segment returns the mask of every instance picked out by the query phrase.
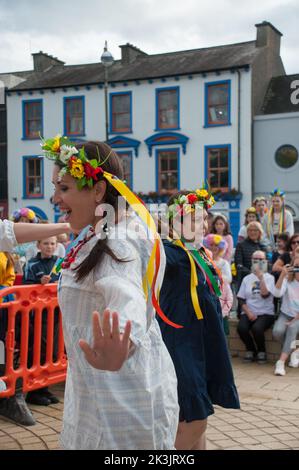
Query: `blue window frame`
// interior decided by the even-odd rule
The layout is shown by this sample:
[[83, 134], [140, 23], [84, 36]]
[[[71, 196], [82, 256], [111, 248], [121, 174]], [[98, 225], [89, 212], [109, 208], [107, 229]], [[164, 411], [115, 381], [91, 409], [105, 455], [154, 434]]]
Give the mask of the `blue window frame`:
[[175, 148], [167, 148], [165, 149], [156, 149], [156, 191], [163, 194], [167, 193], [171, 194], [178, 191], [180, 188], [180, 153], [179, 149]]
[[109, 120], [110, 124], [110, 128], [109, 132], [112, 134], [116, 134], [121, 133], [121, 134], [132, 133], [132, 92], [119, 92], [117, 93], [110, 93], [109, 97], [110, 101], [110, 118]]
[[156, 89], [156, 130], [160, 130], [167, 129], [176, 130], [180, 129], [180, 116], [179, 93], [179, 87], [165, 87]]
[[220, 126], [231, 125], [231, 80], [224, 80], [222, 81], [217, 81], [213, 82], [205, 83], [205, 127], [211, 127]]
[[124, 175], [124, 179], [126, 183], [131, 190], [133, 190], [133, 160], [132, 151], [118, 151], [117, 153], [122, 163]]
[[64, 97], [64, 134], [68, 136], [85, 136], [85, 96], [73, 96], [71, 97]]
[[231, 188], [231, 144], [225, 144], [223, 145], [205, 146], [205, 179], [208, 183], [209, 187], [214, 191], [219, 190], [223, 192], [228, 192]]
[[43, 100], [39, 99], [37, 100], [23, 100], [22, 103], [23, 130], [23, 140], [32, 140], [40, 138], [40, 134], [43, 135]]
[[37, 156], [23, 156], [23, 199], [44, 199], [44, 161], [43, 157]]

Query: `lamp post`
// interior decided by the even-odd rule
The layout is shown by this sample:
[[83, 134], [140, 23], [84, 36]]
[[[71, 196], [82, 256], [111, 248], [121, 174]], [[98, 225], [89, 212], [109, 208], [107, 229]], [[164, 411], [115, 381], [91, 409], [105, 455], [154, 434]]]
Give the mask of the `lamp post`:
[[107, 41], [105, 41], [105, 44], [103, 53], [101, 57], [101, 63], [103, 64], [104, 68], [105, 75], [104, 76], [104, 82], [105, 104], [105, 124], [106, 138], [106, 142], [108, 142], [108, 70], [110, 66], [114, 64], [114, 59], [112, 55], [108, 50], [107, 45]]

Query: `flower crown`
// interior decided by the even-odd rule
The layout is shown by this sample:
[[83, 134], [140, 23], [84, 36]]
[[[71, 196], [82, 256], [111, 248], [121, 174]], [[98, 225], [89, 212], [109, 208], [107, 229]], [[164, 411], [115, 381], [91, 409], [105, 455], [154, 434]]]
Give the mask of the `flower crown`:
[[70, 140], [66, 137], [59, 134], [56, 137], [45, 140], [42, 139], [42, 143], [41, 146], [47, 158], [56, 162], [61, 168], [59, 175], [61, 177], [67, 173], [79, 181], [77, 183], [78, 189], [82, 189], [86, 185], [91, 188], [99, 180], [99, 176], [104, 173], [102, 166], [104, 162], [108, 159], [112, 151], [109, 154], [102, 162], [99, 155], [99, 160], [95, 159], [89, 160], [83, 146], [78, 150]]
[[203, 242], [205, 247], [206, 246], [207, 248], [211, 248], [211, 245], [214, 244], [222, 251], [226, 251], [227, 247], [227, 243], [225, 239], [221, 236], [217, 234], [209, 234], [204, 238]]
[[17, 222], [23, 217], [27, 218], [31, 223], [37, 223], [38, 221], [37, 217], [36, 217], [35, 213], [32, 209], [26, 208], [23, 208], [16, 210], [12, 213], [11, 218], [12, 221]]
[[170, 219], [175, 217], [178, 215], [186, 215], [194, 211], [196, 206], [201, 206], [206, 209], [210, 209], [215, 203], [214, 197], [203, 187], [185, 195], [179, 195], [172, 203], [168, 208], [167, 216], [169, 220]]
[[284, 198], [285, 194], [285, 190], [284, 192], [283, 190], [279, 188], [276, 188], [270, 193], [272, 197], [278, 196]]

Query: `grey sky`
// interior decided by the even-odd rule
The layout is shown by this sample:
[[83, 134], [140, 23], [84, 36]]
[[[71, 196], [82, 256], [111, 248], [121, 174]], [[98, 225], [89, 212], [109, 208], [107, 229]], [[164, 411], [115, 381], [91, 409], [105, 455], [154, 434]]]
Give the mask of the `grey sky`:
[[41, 50], [55, 56], [69, 64], [91, 63], [99, 61], [103, 50], [104, 40], [108, 39], [108, 47], [116, 59], [120, 58], [119, 45], [129, 42], [150, 54], [212, 46], [254, 40], [256, 36], [255, 24], [267, 20], [283, 33], [281, 54], [287, 74], [299, 73], [299, 43], [298, 38], [299, 0], [232, 0], [73, 0], [0, 0], [0, 72], [7, 72], [32, 69], [32, 60], [31, 53]]

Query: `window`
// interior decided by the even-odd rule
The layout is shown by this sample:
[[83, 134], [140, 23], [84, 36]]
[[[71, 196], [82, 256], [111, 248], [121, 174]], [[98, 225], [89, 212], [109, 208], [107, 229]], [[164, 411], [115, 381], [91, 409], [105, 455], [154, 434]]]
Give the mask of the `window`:
[[124, 179], [126, 183], [129, 188], [133, 189], [133, 183], [132, 164], [132, 153], [130, 152], [118, 152], [118, 156], [120, 157], [122, 163], [124, 175]]
[[69, 136], [81, 136], [85, 134], [84, 111], [84, 96], [74, 97], [64, 98], [65, 131], [65, 134]]
[[31, 100], [29, 101], [23, 101], [23, 139], [38, 139], [43, 132], [42, 111], [42, 100]]
[[24, 181], [23, 196], [26, 200], [26, 198], [43, 198], [43, 158], [39, 157], [24, 157]]
[[206, 92], [205, 96], [206, 110], [205, 114], [206, 118], [205, 126], [230, 125], [230, 81], [225, 82], [221, 82], [210, 84], [206, 84]]
[[229, 145], [224, 147], [216, 148], [207, 148], [207, 163], [206, 161], [208, 183], [210, 187], [214, 192], [215, 190], [228, 191], [230, 188], [230, 149]]
[[275, 160], [278, 166], [284, 169], [286, 169], [290, 168], [295, 165], [298, 160], [298, 152], [296, 148], [294, 146], [290, 145], [284, 145], [280, 147], [276, 150], [275, 156]]
[[171, 193], [177, 191], [179, 187], [179, 163], [178, 150], [169, 150], [161, 151], [163, 150], [157, 152], [158, 162], [158, 192], [167, 192]]
[[131, 99], [132, 95], [130, 91], [127, 93], [116, 93], [110, 94], [110, 107], [111, 111], [110, 118], [110, 132], [115, 133], [128, 133], [132, 132], [132, 127], [131, 104]]
[[157, 112], [157, 117], [156, 128], [160, 130], [161, 129], [179, 129], [179, 87], [174, 88], [160, 89], [156, 90]]

